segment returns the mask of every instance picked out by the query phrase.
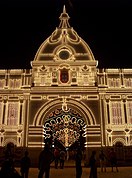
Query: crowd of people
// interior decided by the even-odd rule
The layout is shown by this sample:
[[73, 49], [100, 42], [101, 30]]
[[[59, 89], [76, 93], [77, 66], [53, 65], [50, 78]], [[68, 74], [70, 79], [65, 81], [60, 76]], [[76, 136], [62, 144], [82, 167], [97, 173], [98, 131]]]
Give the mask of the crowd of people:
[[[67, 159], [66, 149], [59, 149], [59, 147], [55, 147], [54, 149], [51, 149], [49, 144], [45, 144], [44, 148], [40, 153], [38, 161], [38, 167], [39, 171], [38, 174], [38, 178], [43, 178], [44, 175], [46, 177], [44, 178], [49, 178], [50, 176], [50, 166], [53, 161], [55, 169], [59, 169], [57, 168], [63, 169], [65, 164], [65, 160]], [[5, 159], [2, 165], [0, 172], [0, 178], [28, 178], [29, 170], [31, 166], [31, 162], [28, 151], [26, 150], [23, 157], [21, 158], [20, 163], [20, 173], [17, 172], [14, 166], [13, 155], [12, 149], [10, 145], [7, 145], [7, 147], [5, 153]], [[108, 161], [110, 166], [111, 164], [111, 170], [113, 173], [114, 169], [118, 172], [117, 161], [116, 152], [115, 154], [114, 148], [111, 148], [111, 149], [107, 155], [104, 153], [103, 149], [101, 149], [97, 158], [96, 151], [97, 150], [93, 150], [89, 159], [88, 167], [89, 166], [90, 167], [90, 171], [89, 178], [97, 178], [97, 172], [98, 162], [99, 160], [101, 172], [106, 172], [108, 163]], [[79, 147], [78, 147], [75, 152], [75, 157], [74, 155], [76, 174], [76, 178], [81, 178], [83, 170], [82, 167], [82, 161], [83, 157], [81, 148]]]
[[[106, 168], [108, 164], [111, 166], [111, 170], [113, 173], [114, 169], [114, 166], [117, 172], [118, 172], [117, 162], [117, 158], [116, 153], [114, 150], [114, 148], [111, 148], [111, 151], [110, 149], [108, 155], [107, 155], [104, 153], [103, 149], [100, 150], [99, 157], [101, 172], [106, 172]], [[89, 160], [90, 172], [89, 178], [95, 178], [99, 177], [97, 175], [97, 161], [96, 152], [97, 151], [93, 150], [91, 156]]]
[[55, 164], [55, 168], [58, 169], [59, 161], [60, 163], [60, 168], [63, 169], [64, 168], [64, 164], [66, 157], [66, 151], [62, 150], [64, 149], [60, 150], [57, 146], [54, 150], [54, 154]]
[[[62, 169], [64, 168], [64, 164], [66, 157], [66, 152], [63, 150], [59, 150], [59, 149], [57, 146], [52, 154], [49, 148], [48, 150], [46, 146], [42, 152], [41, 151], [39, 162], [41, 165], [39, 168], [39, 174], [38, 178], [42, 178], [45, 173], [45, 178], [49, 178], [50, 163], [51, 164], [54, 160], [55, 166], [55, 168], [58, 169], [58, 167], [60, 167]], [[106, 155], [103, 150], [103, 149], [100, 150], [99, 157], [101, 172], [106, 172], [106, 169], [108, 162], [111, 167], [111, 171], [114, 172], [114, 166], [116, 170], [118, 173], [117, 160], [116, 153], [112, 147], [107, 156]], [[89, 159], [89, 163], [90, 171], [89, 178], [97, 178], [97, 166], [98, 168], [96, 152], [97, 151], [93, 150]], [[81, 178], [82, 174], [82, 158], [83, 158], [82, 154], [82, 150], [78, 147], [75, 153], [75, 158], [74, 156], [75, 161], [76, 177], [77, 178]], [[46, 149], [50, 153], [45, 152]], [[44, 152], [46, 153], [44, 155], [43, 152]], [[60, 162], [60, 166], [59, 166], [59, 162]], [[46, 166], [47, 164], [47, 168]]]

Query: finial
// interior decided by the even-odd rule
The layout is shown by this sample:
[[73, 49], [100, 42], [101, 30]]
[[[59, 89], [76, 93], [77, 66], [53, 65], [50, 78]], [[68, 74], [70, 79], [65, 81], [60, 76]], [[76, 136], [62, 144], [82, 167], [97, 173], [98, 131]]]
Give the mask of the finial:
[[66, 13], [66, 8], [64, 4], [63, 9], [63, 13]]
[[69, 16], [66, 12], [66, 8], [64, 4], [63, 9], [63, 11], [60, 16], [61, 17], [59, 17], [61, 21], [59, 27], [60, 28], [70, 28], [69, 22], [68, 21], [70, 17]]

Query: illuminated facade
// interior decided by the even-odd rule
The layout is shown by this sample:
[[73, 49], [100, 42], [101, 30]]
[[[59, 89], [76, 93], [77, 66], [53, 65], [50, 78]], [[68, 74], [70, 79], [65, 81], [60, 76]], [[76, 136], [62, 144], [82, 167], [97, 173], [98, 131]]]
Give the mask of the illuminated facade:
[[30, 149], [41, 149], [44, 145], [44, 140], [48, 139], [53, 141], [57, 140], [65, 147], [69, 147], [82, 137], [84, 138], [84, 144], [86, 149], [110, 146], [120, 143], [125, 146], [132, 146], [132, 69], [97, 69], [98, 61], [96, 61], [88, 45], [76, 32], [69, 24], [69, 17], [64, 7], [60, 17], [60, 24], [51, 35], [51, 36], [44, 41], [38, 50], [33, 61], [31, 63], [31, 69], [22, 69], [0, 70], [0, 146], [4, 147], [7, 143], [11, 142], [18, 147], [27, 147]]

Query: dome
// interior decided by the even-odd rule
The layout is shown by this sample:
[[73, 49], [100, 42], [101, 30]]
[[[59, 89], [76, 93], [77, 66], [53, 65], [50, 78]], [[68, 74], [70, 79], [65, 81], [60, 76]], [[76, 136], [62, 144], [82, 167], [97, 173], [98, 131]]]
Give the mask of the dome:
[[36, 61], [41, 62], [46, 61], [44, 62], [57, 61], [63, 60], [64, 62], [65, 60], [70, 61], [79, 61], [80, 63], [80, 60], [84, 62], [87, 61], [95, 61], [94, 57], [90, 48], [84, 40], [80, 37], [79, 36], [75, 30], [70, 26], [69, 21], [69, 15], [67, 14], [65, 6], [63, 7], [63, 11], [60, 16], [60, 22], [59, 27], [57, 27], [53, 33], [42, 43], [37, 52], [34, 59], [34, 63]]

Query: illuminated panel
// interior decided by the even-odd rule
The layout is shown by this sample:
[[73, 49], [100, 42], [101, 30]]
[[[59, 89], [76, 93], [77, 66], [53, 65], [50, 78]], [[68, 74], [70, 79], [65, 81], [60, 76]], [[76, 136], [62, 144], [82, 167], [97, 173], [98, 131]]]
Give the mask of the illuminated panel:
[[18, 100], [20, 98], [17, 96], [9, 96], [8, 99], [11, 100]]
[[132, 86], [132, 78], [124, 78], [124, 83], [125, 87], [131, 88]]
[[48, 95], [47, 98], [48, 100], [52, 100], [60, 97], [58, 96], [60, 95]]
[[87, 95], [87, 100], [98, 100], [99, 98], [99, 96], [97, 95]]
[[93, 148], [100, 147], [101, 143], [102, 142], [86, 142], [85, 145], [85, 147], [89, 147]]
[[42, 100], [42, 96], [38, 95], [32, 95], [34, 96], [30, 96], [30, 100]]
[[127, 104], [127, 112], [128, 124], [132, 124], [132, 101], [128, 101]]
[[93, 125], [89, 126], [87, 125], [84, 130], [86, 132], [84, 133], [86, 138], [85, 147], [100, 147], [101, 145], [101, 140], [100, 142], [101, 138], [100, 140], [101, 136], [101, 134], [100, 125]]
[[5, 85], [5, 79], [0, 79], [0, 89], [3, 89]]
[[9, 102], [8, 105], [8, 110], [7, 121], [7, 125], [17, 125], [18, 123], [19, 109], [19, 103], [17, 102]]
[[100, 129], [99, 125], [96, 129], [96, 127], [90, 128], [86, 127], [85, 130], [85, 136], [100, 136], [101, 131], [100, 133]]
[[12, 89], [20, 89], [21, 85], [21, 79], [9, 79], [9, 88]]
[[128, 95], [127, 97], [128, 99], [132, 99], [132, 95]]
[[111, 122], [114, 126], [115, 125], [123, 124], [122, 111], [121, 102], [119, 101], [120, 102], [114, 101], [116, 102], [112, 101], [111, 100], [110, 107], [111, 113], [110, 111], [111, 115]]
[[108, 78], [108, 86], [112, 88], [116, 88], [115, 87], [119, 88], [121, 85], [120, 78]]
[[81, 100], [82, 99], [82, 95], [70, 95], [70, 97], [77, 100]]
[[0, 125], [2, 122], [3, 110], [3, 105], [1, 101], [0, 103]]
[[28, 140], [29, 138], [28, 143], [28, 147], [33, 147], [31, 148], [35, 147], [33, 148], [40, 147], [40, 148], [44, 147], [44, 128], [42, 127], [35, 127], [29, 126], [29, 135]]
[[110, 98], [113, 99], [121, 99], [121, 96], [119, 95], [111, 95]]

